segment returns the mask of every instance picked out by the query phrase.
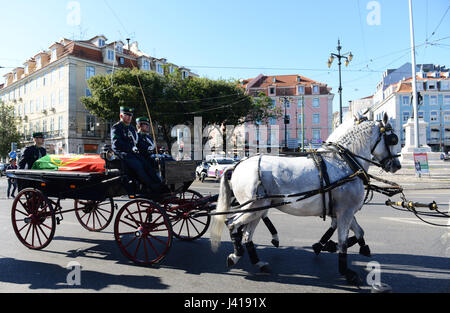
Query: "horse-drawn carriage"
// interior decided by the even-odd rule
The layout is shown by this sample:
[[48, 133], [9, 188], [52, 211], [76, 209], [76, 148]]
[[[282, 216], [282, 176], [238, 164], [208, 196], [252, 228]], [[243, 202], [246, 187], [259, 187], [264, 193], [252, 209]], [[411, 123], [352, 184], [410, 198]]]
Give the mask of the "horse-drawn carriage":
[[[207, 231], [211, 216], [193, 217], [192, 212], [207, 212], [213, 209], [217, 196], [204, 197], [199, 193], [188, 188], [195, 179], [195, 161], [166, 161], [163, 174], [165, 184], [171, 192], [163, 195], [149, 195], [138, 181], [125, 168], [123, 163], [110, 151], [103, 151], [100, 157], [105, 161], [104, 172], [55, 171], [43, 170], [11, 170], [7, 174], [17, 180], [20, 190], [13, 202], [11, 215], [13, 228], [20, 242], [30, 249], [38, 250], [43, 249], [52, 241], [56, 228], [63, 219], [63, 214], [74, 211], [79, 223], [89, 231], [102, 231], [113, 221], [114, 210], [119, 208], [113, 198], [126, 196], [130, 199], [119, 209], [114, 222], [114, 234], [116, 242], [124, 255], [135, 263], [144, 264], [152, 264], [160, 262], [169, 251], [174, 236], [182, 240], [194, 240], [199, 238]], [[61, 201], [65, 199], [74, 199], [73, 209], [63, 210]]]

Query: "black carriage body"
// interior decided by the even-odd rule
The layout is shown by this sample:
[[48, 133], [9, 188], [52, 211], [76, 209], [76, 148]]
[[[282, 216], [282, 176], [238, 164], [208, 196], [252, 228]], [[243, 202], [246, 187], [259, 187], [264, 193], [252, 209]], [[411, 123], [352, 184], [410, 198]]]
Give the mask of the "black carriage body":
[[[9, 176], [17, 180], [19, 191], [28, 188], [32, 188], [42, 191], [45, 196], [49, 198], [86, 200], [101, 201], [105, 199], [129, 195], [134, 196], [138, 195], [147, 198], [141, 189], [140, 185], [135, 178], [124, 171], [120, 162], [115, 161], [111, 162], [107, 161], [105, 173], [97, 173], [54, 171], [28, 170], [12, 170], [7, 172]], [[183, 192], [188, 189], [195, 179], [195, 171], [196, 165], [195, 161], [170, 161], [165, 164], [164, 182], [172, 192]]]

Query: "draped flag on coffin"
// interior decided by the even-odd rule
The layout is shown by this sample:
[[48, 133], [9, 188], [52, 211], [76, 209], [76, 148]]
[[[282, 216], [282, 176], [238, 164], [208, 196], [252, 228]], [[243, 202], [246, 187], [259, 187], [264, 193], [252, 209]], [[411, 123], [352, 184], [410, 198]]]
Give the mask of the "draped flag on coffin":
[[64, 155], [47, 155], [41, 158], [34, 163], [32, 169], [37, 170], [69, 171], [90, 172], [105, 172], [105, 161], [98, 155], [83, 155], [68, 154]]

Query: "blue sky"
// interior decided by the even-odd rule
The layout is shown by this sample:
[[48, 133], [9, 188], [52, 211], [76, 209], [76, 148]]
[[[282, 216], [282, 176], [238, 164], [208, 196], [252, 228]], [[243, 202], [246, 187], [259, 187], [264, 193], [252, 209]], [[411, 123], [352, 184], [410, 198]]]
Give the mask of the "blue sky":
[[[332, 87], [335, 94], [334, 111], [339, 108], [338, 86], [338, 67], [336, 61], [329, 70], [326, 63], [331, 52], [337, 53], [336, 46], [339, 37], [345, 53], [351, 51], [354, 57], [348, 68], [343, 67], [343, 103], [373, 94], [386, 68], [396, 68], [411, 60], [410, 43], [408, 0], [345, 0], [339, 1], [323, 0], [319, 1], [287, 0], [272, 1], [262, 0], [169, 0], [159, 1], [137, 0], [78, 0], [79, 11], [67, 0], [43, 0], [39, 1], [23, 0], [10, 1], [0, 0], [0, 43], [0, 67], [20, 67], [25, 60], [63, 37], [74, 39], [88, 39], [98, 34], [104, 34], [110, 40], [124, 40], [128, 37], [139, 42], [140, 49], [153, 56], [167, 58], [170, 62], [190, 68], [202, 77], [216, 78], [251, 78], [261, 73], [269, 75], [299, 74], [327, 84]], [[415, 39], [417, 47], [417, 63], [432, 63], [450, 66], [450, 0], [413, 0]], [[8, 69], [0, 69], [0, 76], [4, 75]]]

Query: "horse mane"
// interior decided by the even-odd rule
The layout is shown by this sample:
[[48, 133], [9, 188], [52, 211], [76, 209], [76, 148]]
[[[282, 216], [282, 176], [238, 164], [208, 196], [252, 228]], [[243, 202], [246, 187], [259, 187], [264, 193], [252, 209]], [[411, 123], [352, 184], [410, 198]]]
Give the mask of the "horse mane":
[[373, 129], [375, 125], [375, 122], [366, 120], [361, 122], [362, 123], [357, 123], [352, 120], [347, 120], [336, 129], [328, 138], [327, 142], [336, 143], [340, 145], [345, 147], [351, 151], [360, 151], [367, 145], [367, 141], [371, 138]]

